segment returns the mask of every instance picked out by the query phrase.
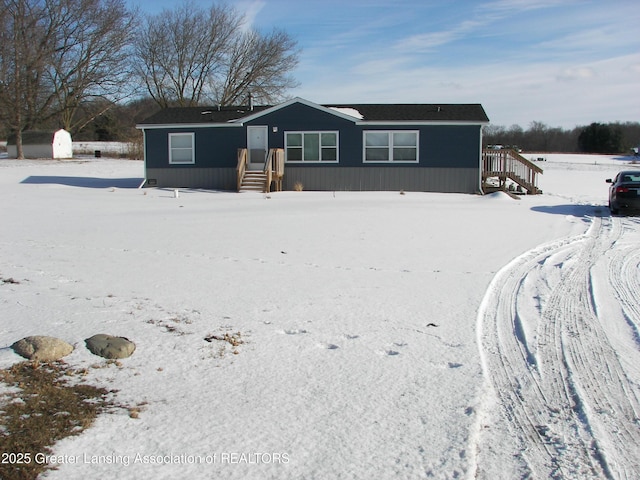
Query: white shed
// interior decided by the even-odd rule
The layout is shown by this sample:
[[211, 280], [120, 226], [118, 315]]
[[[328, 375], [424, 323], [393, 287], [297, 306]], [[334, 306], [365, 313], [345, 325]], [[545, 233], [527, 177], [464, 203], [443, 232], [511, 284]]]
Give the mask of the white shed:
[[[22, 132], [22, 141], [24, 158], [48, 158], [59, 159], [72, 158], [73, 154], [72, 141], [70, 133], [63, 129], [55, 131], [28, 131]], [[17, 158], [17, 154], [16, 139], [15, 135], [10, 135], [7, 142], [7, 152], [9, 157]]]

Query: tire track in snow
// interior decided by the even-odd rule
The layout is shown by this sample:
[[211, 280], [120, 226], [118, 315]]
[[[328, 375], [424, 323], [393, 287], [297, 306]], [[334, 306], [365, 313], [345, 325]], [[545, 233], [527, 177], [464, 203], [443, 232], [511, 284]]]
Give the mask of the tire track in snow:
[[[609, 265], [608, 272], [609, 282], [613, 288], [624, 314], [624, 318], [632, 332], [633, 340], [640, 351], [640, 273], [640, 250], [637, 241], [620, 245], [612, 251], [613, 257]], [[640, 228], [640, 218], [623, 219], [623, 228], [637, 233]]]
[[[478, 339], [487, 389], [472, 438], [472, 449], [476, 454], [469, 471], [471, 477], [490, 478], [490, 465], [508, 466], [512, 474], [540, 478], [632, 478], [640, 469], [640, 432], [638, 386], [629, 379], [598, 317], [592, 275], [594, 265], [608, 262], [608, 280], [615, 292], [630, 332], [639, 348], [640, 307], [638, 303], [638, 266], [640, 262], [640, 246], [637, 241], [624, 249], [626, 234], [638, 234], [640, 223], [621, 218], [595, 217], [587, 234], [544, 244], [518, 257], [497, 274], [486, 293], [478, 315]], [[497, 430], [513, 442], [497, 448], [491, 445]]]

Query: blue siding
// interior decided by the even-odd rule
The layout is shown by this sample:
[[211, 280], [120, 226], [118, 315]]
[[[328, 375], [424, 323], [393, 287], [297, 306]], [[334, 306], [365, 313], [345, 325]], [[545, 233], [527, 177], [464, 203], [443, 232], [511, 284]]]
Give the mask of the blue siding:
[[[189, 168], [216, 167], [225, 168], [235, 168], [237, 163], [237, 149], [246, 146], [246, 130], [242, 127], [229, 127], [207, 128], [200, 127], [191, 129], [185, 128], [150, 129], [145, 131], [146, 143], [146, 168], [174, 168], [178, 169]], [[188, 133], [195, 132], [195, 151], [196, 159], [195, 164], [179, 165], [169, 165], [168, 133]]]
[[422, 127], [420, 131], [420, 153], [421, 157], [420, 166], [450, 168], [480, 168], [481, 135], [480, 137], [480, 125], [441, 125]]
[[[249, 122], [248, 125], [267, 125], [269, 129], [269, 148], [284, 148], [284, 132], [289, 131], [311, 131], [334, 130], [339, 131], [340, 152], [339, 150], [340, 166], [349, 167], [394, 167], [394, 165], [368, 164], [363, 163], [363, 131], [368, 130], [418, 130], [420, 139], [420, 158], [417, 164], [403, 164], [403, 166], [416, 167], [471, 168], [479, 167], [480, 136], [480, 125], [423, 125], [419, 126], [402, 124], [376, 125], [357, 125], [353, 122], [302, 104], [294, 104], [287, 107]], [[296, 164], [297, 167], [305, 167], [305, 164]], [[272, 131], [277, 126], [277, 132]]]
[[[289, 131], [339, 131], [340, 143], [341, 148], [340, 153], [341, 165], [343, 150], [353, 146], [357, 140], [355, 127], [353, 122], [302, 104], [295, 103], [287, 107], [266, 115], [247, 123], [247, 125], [267, 125], [269, 133], [269, 148], [284, 148], [284, 132]], [[277, 127], [277, 133], [272, 130]]]
[[280, 145], [273, 148], [282, 148], [283, 144], [283, 132], [295, 130], [336, 130], [353, 125], [353, 122], [339, 117], [335, 115], [298, 103], [294, 104], [258, 118], [246, 123], [249, 125], [268, 125], [271, 127], [278, 127], [278, 133], [272, 135], [274, 141], [279, 141]]
[[[299, 175], [310, 188], [332, 190], [337, 188], [374, 189], [380, 188], [387, 189], [408, 188], [425, 191], [477, 191], [475, 170], [480, 177], [481, 125], [415, 125], [398, 123], [386, 125], [356, 125], [357, 119], [350, 120], [301, 103], [295, 103], [250, 121], [243, 126], [199, 126], [195, 128], [161, 128], [145, 130], [145, 145], [147, 178], [158, 177], [158, 186], [171, 186], [173, 179], [183, 187], [210, 188], [229, 188], [237, 161], [237, 149], [247, 147], [247, 126], [268, 126], [270, 148], [284, 148], [284, 136], [286, 131], [339, 131], [339, 163], [325, 164], [314, 164], [295, 163], [285, 165], [285, 180], [287, 176], [287, 168]], [[419, 131], [419, 163], [363, 163], [363, 134], [364, 130], [410, 130]], [[195, 164], [183, 165], [169, 165], [168, 134], [175, 132], [195, 132]], [[398, 178], [391, 183], [371, 180], [378, 177], [388, 171], [389, 178]], [[451, 185], [444, 187], [442, 180], [445, 172], [453, 176]], [[428, 173], [428, 169], [438, 169], [437, 179]], [[337, 177], [341, 168], [345, 168], [343, 180]], [[416, 181], [409, 180], [411, 171], [415, 171]], [[329, 185], [315, 185], [321, 179]], [[320, 169], [327, 169], [326, 174], [320, 174]], [[303, 169], [310, 169], [307, 174], [303, 174]], [[460, 169], [460, 175], [455, 174], [456, 169]], [[206, 168], [212, 171], [205, 174]], [[399, 169], [395, 173], [391, 169]], [[172, 171], [177, 173], [172, 177]]]

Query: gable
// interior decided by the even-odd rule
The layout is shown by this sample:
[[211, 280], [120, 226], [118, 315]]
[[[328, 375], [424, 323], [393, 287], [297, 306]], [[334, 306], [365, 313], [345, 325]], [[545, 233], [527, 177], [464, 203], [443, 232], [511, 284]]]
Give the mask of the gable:
[[302, 105], [308, 108], [334, 116], [334, 117], [353, 122], [359, 119], [342, 111], [323, 106], [298, 97], [295, 98], [290, 100], [279, 105], [268, 108], [259, 112], [254, 113], [248, 116], [234, 120], [234, 123], [245, 123], [253, 121], [266, 115], [270, 115], [284, 109], [288, 109], [292, 106], [298, 105]]
[[358, 119], [326, 108], [317, 108], [304, 102], [293, 102], [280, 108], [268, 109], [261, 113], [237, 120], [240, 125], [261, 125], [265, 124], [276, 126], [281, 130], [326, 130], [347, 128], [355, 126]]

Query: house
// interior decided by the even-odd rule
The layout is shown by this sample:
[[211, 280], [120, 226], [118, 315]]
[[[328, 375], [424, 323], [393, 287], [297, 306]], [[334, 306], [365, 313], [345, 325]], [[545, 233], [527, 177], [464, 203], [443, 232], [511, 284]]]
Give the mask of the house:
[[[70, 133], [63, 129], [55, 131], [26, 131], [22, 132], [22, 139], [23, 153], [25, 158], [43, 158], [64, 159], [73, 157], [72, 139]], [[16, 136], [13, 134], [7, 138], [7, 152], [9, 157], [16, 158], [17, 156]]]
[[171, 108], [160, 111], [136, 127], [143, 131], [144, 141], [146, 186], [235, 190], [246, 184], [254, 171], [269, 177], [258, 180], [260, 190], [267, 192], [273, 182], [285, 190], [294, 190], [298, 185], [307, 190], [369, 190], [477, 193], [481, 191], [482, 175], [482, 127], [488, 124], [488, 118], [481, 104], [354, 104], [320, 105], [297, 97], [276, 106], [210, 107]]

